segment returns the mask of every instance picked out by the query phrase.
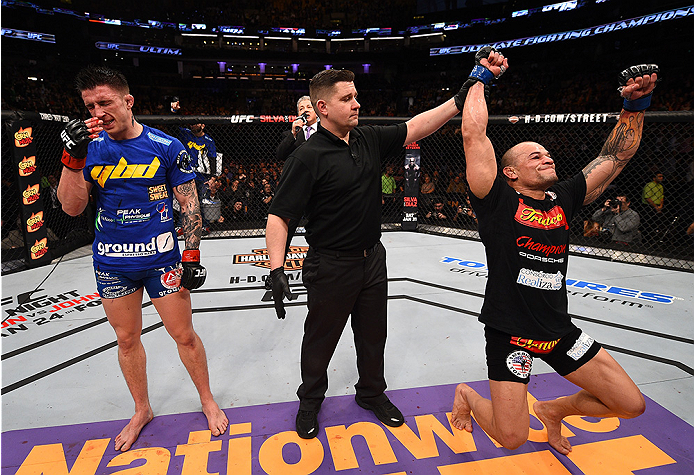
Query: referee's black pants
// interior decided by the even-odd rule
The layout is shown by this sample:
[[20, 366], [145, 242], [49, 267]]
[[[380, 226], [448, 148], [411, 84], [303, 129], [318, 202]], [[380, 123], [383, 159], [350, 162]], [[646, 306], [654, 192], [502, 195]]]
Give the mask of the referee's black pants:
[[308, 252], [303, 265], [303, 280], [308, 292], [308, 314], [305, 322], [301, 353], [301, 369], [302, 383], [297, 392], [300, 402], [300, 409], [318, 411], [328, 388], [327, 369], [350, 314], [355, 343], [359, 379], [355, 386], [357, 395], [364, 403], [379, 405], [389, 400], [384, 393], [386, 386], [384, 371], [384, 356], [387, 328], [387, 285], [386, 252], [380, 241], [367, 257], [340, 256], [328, 255], [312, 248]]

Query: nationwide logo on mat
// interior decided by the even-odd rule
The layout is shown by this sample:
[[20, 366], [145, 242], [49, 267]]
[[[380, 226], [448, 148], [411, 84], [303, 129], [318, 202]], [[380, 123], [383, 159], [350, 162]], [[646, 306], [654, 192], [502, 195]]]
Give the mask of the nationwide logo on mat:
[[[487, 435], [473, 419], [473, 433], [454, 428], [449, 419], [455, 384], [388, 391], [389, 397], [405, 416], [405, 424], [395, 429], [381, 424], [373, 414], [358, 407], [352, 395], [327, 397], [322, 403], [318, 436], [309, 440], [301, 439], [293, 428], [298, 401], [224, 409], [230, 421], [228, 430], [219, 437], [212, 437], [202, 412], [156, 416], [143, 430], [132, 448], [124, 454], [114, 449], [114, 439], [127, 421], [108, 421], [85, 424], [6, 431], [2, 435], [2, 473], [23, 475], [34, 474], [149, 474], [174, 475], [204, 473], [224, 475], [349, 474], [387, 475], [404, 474], [572, 474], [577, 475], [645, 473], [664, 475], [694, 474], [692, 427], [647, 397], [647, 412], [634, 419], [565, 417], [561, 432], [571, 443], [573, 450], [569, 458], [550, 449], [545, 428], [533, 410], [533, 402], [572, 394], [576, 388], [556, 374], [544, 374], [531, 377], [527, 395], [531, 423], [527, 442], [514, 451], [505, 449]], [[489, 397], [487, 380], [469, 383], [481, 395]]]
[[[241, 254], [233, 256], [233, 264], [250, 264], [256, 267], [270, 269], [269, 254], [266, 248], [252, 250], [253, 254]], [[284, 266], [286, 270], [298, 270], [302, 269], [303, 261], [306, 256], [308, 250], [308, 246], [290, 246], [289, 251], [287, 254]]]

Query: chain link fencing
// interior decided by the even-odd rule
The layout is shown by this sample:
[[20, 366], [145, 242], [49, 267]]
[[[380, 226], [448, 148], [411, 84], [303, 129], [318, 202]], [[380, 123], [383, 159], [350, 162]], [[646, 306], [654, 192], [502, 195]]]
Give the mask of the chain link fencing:
[[[635, 156], [606, 192], [593, 203], [585, 206], [571, 224], [571, 249], [572, 253], [625, 262], [694, 271], [694, 112], [647, 112], [642, 144]], [[201, 203], [205, 228], [204, 238], [263, 236], [267, 212], [283, 163], [276, 159], [276, 149], [295, 117], [291, 116], [139, 116], [140, 121], [178, 138], [182, 127], [204, 122], [206, 134], [214, 139], [221, 161], [210, 160], [212, 172], [222, 177], [215, 181], [213, 193], [204, 185]], [[476, 219], [467, 199], [464, 156], [460, 131], [460, 118], [455, 118], [435, 133], [419, 142], [416, 191], [412, 194], [406, 150], [384, 161], [382, 168], [387, 181], [396, 185], [384, 197], [382, 228], [387, 231], [415, 227], [420, 232], [450, 235], [477, 241]], [[44, 205], [49, 247], [54, 258], [93, 241], [94, 209], [91, 204], [79, 217], [70, 217], [61, 210], [54, 191], [60, 178], [62, 146], [59, 135], [68, 117], [43, 114], [3, 112], [2, 171], [2, 273], [27, 267], [27, 254], [19, 209], [22, 204], [18, 197], [16, 164], [12, 164], [11, 144], [7, 132], [7, 124], [19, 116], [33, 120], [37, 149], [37, 167], [41, 177], [41, 198]], [[508, 148], [522, 141], [536, 141], [552, 154], [560, 179], [567, 178], [579, 172], [598, 155], [617, 118], [617, 113], [490, 116], [488, 135], [499, 158]], [[638, 214], [638, 225], [626, 234], [618, 234], [609, 216], [617, 213], [612, 207], [620, 197], [626, 197], [630, 209]], [[361, 117], [361, 124], [384, 124], [402, 122], [404, 118], [377, 118]], [[657, 210], [644, 199], [644, 188], [652, 199], [663, 197], [663, 209]], [[662, 173], [662, 189], [650, 182]], [[413, 204], [417, 208], [416, 218], [412, 218]], [[403, 217], [409, 214], [407, 226], [403, 225]], [[300, 224], [297, 234], [304, 232]]]

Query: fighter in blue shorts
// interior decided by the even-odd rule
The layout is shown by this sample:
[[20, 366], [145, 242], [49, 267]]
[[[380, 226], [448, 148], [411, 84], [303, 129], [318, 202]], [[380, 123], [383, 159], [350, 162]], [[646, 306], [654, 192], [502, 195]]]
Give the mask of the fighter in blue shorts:
[[[214, 400], [210, 389], [205, 348], [193, 328], [190, 291], [204, 284], [206, 270], [200, 263], [201, 213], [188, 153], [177, 139], [137, 122], [132, 111], [134, 100], [125, 77], [119, 72], [103, 66], [89, 66], [78, 73], [75, 84], [91, 116], [87, 121], [72, 120], [60, 134], [65, 148], [62, 159], [64, 165], [58, 189], [58, 197], [66, 213], [75, 217], [84, 210], [92, 193], [97, 206], [93, 255], [97, 285], [107, 317], [116, 332], [120, 367], [135, 403], [135, 415], [115, 439], [115, 450], [126, 451], [131, 447], [142, 429], [154, 417], [147, 392], [146, 355], [141, 340], [143, 287], [147, 291], [168, 332], [175, 339], [179, 354], [198, 392], [210, 431], [216, 436], [224, 433], [228, 425], [227, 417]], [[180, 202], [186, 249], [181, 257], [174, 228], [172, 201], [174, 197]]]

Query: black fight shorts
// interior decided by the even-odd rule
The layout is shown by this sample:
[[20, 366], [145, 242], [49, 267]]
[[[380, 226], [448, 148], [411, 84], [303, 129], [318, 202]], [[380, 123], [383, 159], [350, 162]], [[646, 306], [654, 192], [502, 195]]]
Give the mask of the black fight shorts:
[[600, 344], [577, 327], [561, 339], [549, 341], [542, 341], [513, 336], [485, 325], [486, 353], [489, 380], [518, 382], [528, 384], [531, 372], [534, 357], [540, 358], [548, 364], [561, 376], [565, 376], [579, 368], [593, 358], [601, 348]]

